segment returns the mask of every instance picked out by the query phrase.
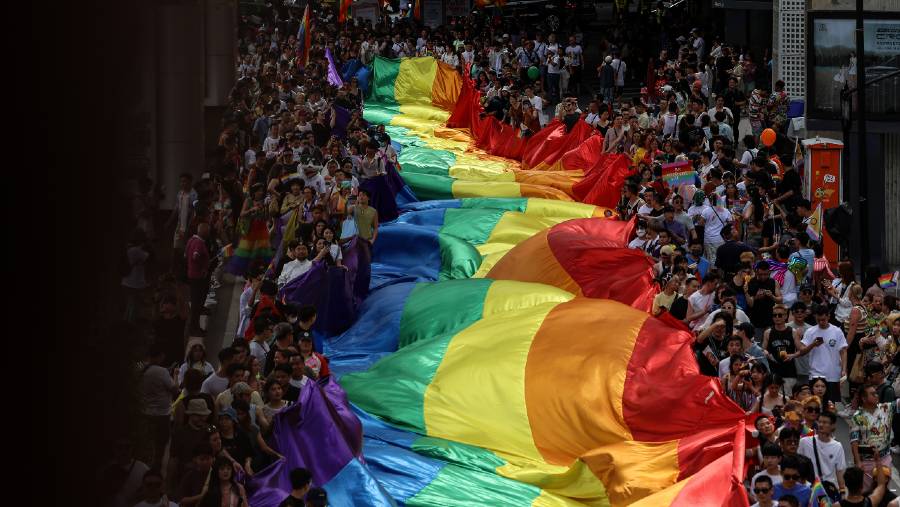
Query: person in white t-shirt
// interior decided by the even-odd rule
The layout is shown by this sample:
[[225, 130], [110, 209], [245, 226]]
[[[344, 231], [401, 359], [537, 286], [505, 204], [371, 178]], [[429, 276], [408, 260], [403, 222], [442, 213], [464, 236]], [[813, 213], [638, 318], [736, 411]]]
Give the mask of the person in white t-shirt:
[[525, 86], [525, 93], [526, 97], [533, 107], [535, 111], [541, 112], [543, 109], [543, 101], [541, 97], [534, 94], [534, 90], [532, 86]]
[[729, 210], [718, 204], [718, 197], [714, 192], [707, 196], [711, 205], [702, 211], [701, 216], [704, 222], [704, 245], [707, 258], [711, 264], [715, 264], [716, 254], [718, 247], [725, 243], [725, 239], [721, 237], [721, 232], [725, 225], [730, 223], [734, 220]]
[[577, 95], [581, 92], [581, 79], [583, 64], [583, 51], [581, 45], [577, 44], [576, 40], [574, 36], [570, 36], [569, 41], [569, 45], [564, 49], [569, 62], [569, 71], [570, 75], [569, 82], [569, 92]]
[[627, 248], [634, 249], [643, 249], [647, 242], [646, 235], [646, 230], [642, 229], [638, 229], [635, 238], [630, 241]]
[[830, 316], [830, 311], [827, 305], [815, 305], [814, 312], [817, 325], [808, 329], [804, 334], [802, 341], [804, 348], [799, 352], [798, 356], [809, 354], [810, 379], [817, 378], [824, 378], [827, 385], [826, 397], [836, 404], [841, 402], [840, 383], [846, 380], [847, 370], [847, 353], [848, 343], [842, 330], [829, 322]]
[[844, 471], [847, 467], [843, 447], [840, 442], [831, 437], [837, 421], [837, 416], [832, 412], [825, 411], [818, 416], [815, 436], [804, 437], [800, 439], [797, 453], [811, 459], [815, 475], [822, 480], [837, 484], [839, 488], [843, 490], [845, 485], [843, 479]]
[[[770, 481], [769, 486], [774, 488], [775, 485], [782, 483], [782, 479], [780, 467], [780, 463], [782, 458], [782, 451], [778, 444], [771, 442], [767, 442], [761, 446], [762, 459], [764, 468], [753, 476], [751, 480], [751, 489], [756, 488], [760, 478], [765, 477]], [[763, 418], [768, 416], [759, 416]]]
[[233, 364], [237, 357], [237, 351], [229, 346], [219, 351], [218, 357], [220, 364], [218, 370], [205, 379], [201, 387], [201, 393], [209, 394], [214, 399], [229, 386], [229, 377], [227, 373], [228, 367]]
[[690, 326], [694, 328], [704, 322], [709, 311], [715, 301], [716, 288], [720, 280], [719, 274], [713, 272], [708, 272], [704, 278], [701, 287], [688, 298], [689, 305], [689, 309], [687, 318], [690, 322]]
[[591, 101], [589, 105], [589, 110], [587, 114], [583, 120], [591, 126], [591, 127], [596, 128], [600, 120], [600, 114], [599, 107], [596, 101]]
[[280, 139], [279, 126], [276, 124], [271, 127], [269, 135], [265, 140], [263, 144], [263, 150], [266, 154], [273, 153], [277, 150]]
[[616, 56], [610, 64], [614, 72], [614, 93], [615, 97], [620, 97], [624, 88], [625, 80], [625, 74], [627, 69], [627, 65], [620, 57]]
[[326, 185], [325, 180], [321, 173], [320, 168], [312, 165], [306, 165], [303, 170], [302, 177], [305, 187], [311, 187], [316, 192], [317, 196], [321, 196], [325, 194], [326, 190]]

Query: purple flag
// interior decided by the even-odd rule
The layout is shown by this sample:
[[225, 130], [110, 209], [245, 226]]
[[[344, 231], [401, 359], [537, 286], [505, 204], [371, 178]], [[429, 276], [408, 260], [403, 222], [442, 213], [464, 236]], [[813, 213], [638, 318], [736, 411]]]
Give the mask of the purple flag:
[[[368, 244], [363, 240], [355, 238], [342, 248], [343, 264], [347, 269], [327, 265], [324, 261], [314, 261], [310, 270], [285, 285], [278, 293], [277, 300], [298, 306], [309, 305], [316, 307], [318, 315], [313, 329], [327, 336], [333, 336], [343, 333], [356, 319], [357, 309], [368, 292], [371, 259]], [[316, 342], [316, 350], [322, 350], [319, 338], [314, 334]]]
[[330, 48], [326, 48], [325, 53], [326, 58], [329, 62], [328, 69], [328, 83], [336, 87], [343, 87], [343, 82], [337, 69], [335, 65], [334, 59], [332, 54]]
[[395, 502], [378, 483], [361, 461], [362, 435], [361, 423], [350, 407], [346, 395], [332, 378], [328, 377], [314, 382], [310, 381], [302, 388], [299, 401], [274, 417], [272, 445], [287, 459], [278, 461], [260, 471], [249, 480], [247, 485], [251, 506], [276, 507], [291, 491], [289, 476], [290, 470], [297, 467], [307, 468], [313, 474], [313, 484], [325, 488], [333, 505], [349, 505], [373, 507], [394, 506]]

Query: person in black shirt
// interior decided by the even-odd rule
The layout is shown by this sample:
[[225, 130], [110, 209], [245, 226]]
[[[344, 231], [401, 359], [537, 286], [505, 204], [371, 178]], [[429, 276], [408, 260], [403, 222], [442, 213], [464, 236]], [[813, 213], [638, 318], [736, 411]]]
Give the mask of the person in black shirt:
[[719, 377], [718, 363], [730, 356], [727, 347], [727, 338], [731, 336], [733, 331], [733, 318], [728, 312], [718, 312], [714, 318], [712, 323], [702, 332], [696, 338], [694, 347], [702, 374], [708, 376]]
[[739, 270], [741, 263], [741, 255], [745, 252], [754, 252], [751, 247], [740, 241], [735, 240], [733, 227], [731, 224], [727, 224], [722, 228], [721, 235], [725, 242], [716, 249], [716, 257], [715, 266], [723, 270], [727, 276], [731, 276]]
[[772, 310], [775, 304], [782, 302], [782, 296], [778, 285], [775, 280], [770, 277], [770, 268], [767, 262], [761, 261], [755, 265], [756, 276], [745, 285], [745, 295], [749, 311], [749, 316], [752, 324], [761, 332], [772, 325]]
[[313, 327], [317, 318], [317, 311], [314, 306], [306, 305], [297, 308], [293, 315], [288, 314], [288, 321], [291, 325], [293, 330], [293, 344], [299, 349], [299, 344], [301, 340], [307, 337], [313, 339], [315, 344]]
[[291, 470], [289, 476], [291, 484], [291, 492], [279, 505], [279, 507], [305, 507], [305, 497], [310, 488], [312, 477], [311, 473], [306, 468], [296, 468]]
[[725, 103], [723, 104], [731, 110], [735, 120], [734, 131], [734, 138], [739, 140], [740, 136], [738, 131], [741, 117], [742, 108], [747, 102], [746, 94], [738, 88], [736, 79], [732, 77], [728, 81], [728, 88], [722, 93]]
[[802, 183], [800, 175], [793, 165], [788, 165], [781, 180], [776, 186], [776, 192], [777, 196], [773, 201], [777, 203], [781, 203], [788, 212], [793, 213], [802, 197], [801, 189]]
[[685, 291], [684, 294], [679, 294], [672, 303], [668, 311], [675, 318], [682, 321], [686, 318], [689, 306], [688, 297], [699, 288], [699, 280], [693, 276], [688, 276], [684, 283], [685, 287]]
[[218, 419], [221, 440], [223, 449], [227, 451], [230, 456], [246, 470], [251, 469], [250, 462], [253, 456], [253, 448], [248, 437], [238, 426], [237, 413], [233, 408], [229, 407], [219, 412]]
[[773, 307], [772, 312], [773, 326], [764, 332], [762, 346], [774, 372], [786, 379], [790, 390], [796, 381], [797, 373], [794, 360], [800, 341], [793, 329], [787, 326], [788, 310], [784, 305], [778, 304]]
[[757, 156], [750, 162], [750, 169], [746, 176], [758, 187], [765, 192], [774, 187], [774, 181], [768, 167], [772, 166], [771, 165], [765, 156]]
[[306, 496], [307, 507], [327, 507], [328, 505], [327, 492], [322, 488], [314, 487], [309, 490]]
[[159, 315], [153, 324], [155, 340], [164, 350], [167, 365], [177, 361], [184, 355], [186, 319], [177, 312], [177, 301], [174, 294], [165, 294], [160, 301]]
[[[730, 49], [727, 46], [722, 48], [722, 53], [715, 61], [717, 81], [715, 92], [720, 96], [727, 87], [730, 80], [729, 71], [733, 68]], [[740, 118], [736, 117], [735, 126]]]

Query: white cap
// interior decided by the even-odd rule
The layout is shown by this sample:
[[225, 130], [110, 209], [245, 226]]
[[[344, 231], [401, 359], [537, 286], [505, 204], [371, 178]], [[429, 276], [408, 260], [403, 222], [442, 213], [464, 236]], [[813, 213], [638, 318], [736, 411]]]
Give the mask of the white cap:
[[604, 60], [607, 63], [611, 63], [612, 59], [613, 58], [609, 55], [607, 55]]

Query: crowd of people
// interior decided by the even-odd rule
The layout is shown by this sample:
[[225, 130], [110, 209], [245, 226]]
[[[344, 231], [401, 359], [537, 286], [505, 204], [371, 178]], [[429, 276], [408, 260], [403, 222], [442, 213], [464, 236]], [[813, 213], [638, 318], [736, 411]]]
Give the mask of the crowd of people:
[[[315, 6], [309, 63], [303, 61], [296, 36], [303, 12], [296, 3], [274, 1], [259, 15], [241, 18], [236, 82], [211, 164], [199, 180], [183, 174], [170, 219], [158, 229], [153, 220], [160, 196], [150, 180], [141, 181], [134, 202], [135, 231], [121, 262], [127, 319], [137, 319], [148, 289], [153, 285], [153, 340], [139, 370], [143, 421], [141, 438], [121, 438], [100, 478], [112, 506], [201, 505], [249, 505], [243, 480], [283, 457], [270, 438], [273, 417], [297, 400], [304, 383], [330, 375], [328, 359], [315, 349], [317, 308], [282, 304], [275, 294], [321, 262], [341, 269], [345, 244], [355, 237], [370, 247], [377, 241], [379, 218], [364, 184], [398, 161], [387, 132], [363, 120], [364, 89], [355, 77], [338, 87], [328, 84], [327, 47], [339, 66], [354, 59], [368, 66], [376, 57], [432, 56], [470, 76], [482, 94], [484, 111], [532, 136], [555, 118], [583, 120], [604, 135], [604, 152], [625, 154], [636, 171], [622, 189], [619, 217], [638, 221], [638, 236], [629, 244], [651, 256], [660, 290], [651, 312], [677, 320], [693, 332], [700, 372], [721, 379], [723, 391], [755, 419], [755, 442], [747, 447], [749, 495], [760, 505], [806, 505], [817, 477], [846, 506], [885, 504], [896, 495], [886, 490], [892, 447], [897, 444], [895, 390], [900, 354], [900, 316], [897, 298], [883, 293], [870, 272], [860, 281], [850, 261], [841, 262], [833, 274], [820, 244], [806, 232], [812, 204], [802, 197], [802, 177], [785, 134], [789, 97], [748, 54], [714, 40], [710, 47], [697, 29], [670, 41], [672, 29], [661, 34], [659, 58], [647, 58], [647, 76], [628, 68], [629, 37], [618, 27], [596, 45], [602, 59], [594, 82], [585, 70], [585, 36], [577, 26], [565, 34], [533, 32], [503, 18], [474, 15], [428, 30], [402, 12], [377, 24], [360, 20], [338, 25], [334, 9]], [[242, 283], [239, 320], [232, 344], [207, 358], [204, 322], [215, 314], [215, 293], [227, 271]], [[290, 472], [292, 491], [281, 505], [327, 506], [326, 491], [312, 486], [310, 472], [301, 468]], [[150, 282], [155, 240], [170, 246], [174, 264], [155, 284]], [[661, 166], [678, 162], [697, 173], [693, 184], [669, 186]], [[849, 466], [834, 433], [838, 416], [848, 421], [853, 465]], [[638, 96], [625, 99], [624, 86], [638, 75], [645, 85]], [[759, 141], [764, 127], [777, 131], [776, 142], [764, 147]], [[659, 26], [666, 18], [656, 15], [646, 22]], [[741, 132], [745, 112], [750, 128]]]

